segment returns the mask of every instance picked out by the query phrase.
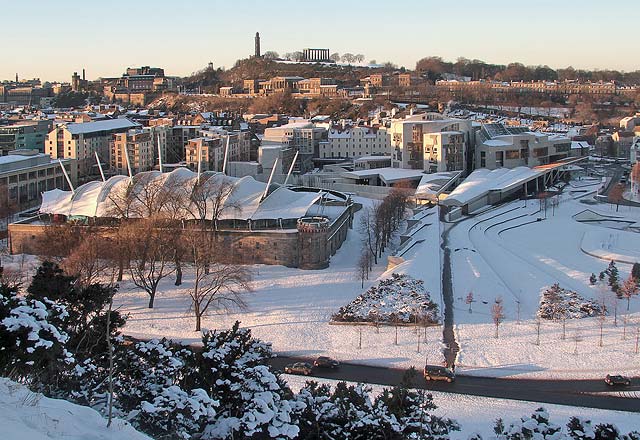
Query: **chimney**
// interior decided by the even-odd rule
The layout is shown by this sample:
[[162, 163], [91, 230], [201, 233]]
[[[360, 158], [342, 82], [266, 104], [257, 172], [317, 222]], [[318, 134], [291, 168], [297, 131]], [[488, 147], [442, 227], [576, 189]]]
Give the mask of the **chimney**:
[[16, 73], [15, 77], [15, 81], [17, 84], [18, 80], [18, 73]]
[[83, 67], [82, 72], [82, 79], [83, 81], [86, 80], [85, 75], [85, 70]]

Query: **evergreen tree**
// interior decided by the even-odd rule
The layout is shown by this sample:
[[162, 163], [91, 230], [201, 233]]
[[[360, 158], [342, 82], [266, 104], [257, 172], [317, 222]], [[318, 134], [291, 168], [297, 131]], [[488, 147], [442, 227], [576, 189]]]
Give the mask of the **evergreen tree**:
[[203, 335], [203, 350], [196, 357], [196, 369], [200, 373], [194, 376], [195, 382], [189, 387], [204, 389], [219, 405], [215, 422], [211, 421], [204, 432], [205, 438], [220, 438], [237, 437], [239, 432], [247, 437], [265, 435], [283, 438], [295, 438], [300, 430], [290, 421], [294, 410], [289, 400], [293, 395], [280, 377], [273, 373], [266, 364], [272, 353], [270, 344], [254, 339], [249, 329], [240, 329], [237, 321], [230, 330], [209, 332]]
[[636, 262], [632, 265], [631, 275], [636, 281], [636, 282], [640, 284], [640, 263]]
[[68, 315], [64, 306], [59, 305], [45, 298], [41, 301], [33, 299], [18, 297], [17, 288], [1, 284], [0, 289], [0, 375], [11, 376], [18, 381], [27, 384], [32, 389], [50, 396], [55, 396], [59, 379], [74, 361], [72, 354], [67, 350], [68, 336], [65, 330]]
[[593, 273], [592, 273], [589, 279], [589, 281], [591, 285], [595, 285], [597, 282], [597, 278], [595, 274]]
[[609, 265], [606, 271], [608, 278], [608, 283], [612, 291], [617, 294], [619, 291], [620, 286], [619, 285], [619, 273], [614, 261], [612, 260]]

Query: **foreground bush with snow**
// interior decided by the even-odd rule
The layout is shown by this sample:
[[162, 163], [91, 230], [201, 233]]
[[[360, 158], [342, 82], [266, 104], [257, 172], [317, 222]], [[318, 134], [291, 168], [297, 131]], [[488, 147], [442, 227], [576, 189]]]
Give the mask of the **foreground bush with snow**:
[[332, 316], [332, 321], [343, 322], [370, 322], [393, 323], [419, 323], [426, 325], [438, 323], [439, 316], [438, 305], [432, 301], [429, 293], [424, 286], [424, 282], [404, 274], [393, 273], [391, 278], [381, 280], [378, 284], [370, 288], [347, 305], [340, 308], [338, 312]]
[[576, 292], [562, 288], [557, 283], [543, 289], [537, 314], [539, 318], [551, 320], [576, 319], [601, 315], [603, 311], [602, 307], [597, 302], [583, 298]]

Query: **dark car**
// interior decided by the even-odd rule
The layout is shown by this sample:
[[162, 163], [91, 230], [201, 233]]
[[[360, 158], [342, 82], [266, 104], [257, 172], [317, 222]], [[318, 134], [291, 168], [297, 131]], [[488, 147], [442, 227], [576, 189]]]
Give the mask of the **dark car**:
[[310, 375], [312, 371], [312, 367], [309, 363], [303, 362], [298, 362], [285, 366], [284, 371], [285, 373], [289, 374]]
[[326, 356], [321, 356], [316, 359], [315, 360], [313, 364], [316, 367], [325, 368], [329, 368], [333, 369], [338, 368], [340, 364], [338, 361]]
[[433, 380], [436, 381], [445, 381], [450, 383], [455, 380], [455, 373], [450, 369], [445, 367], [439, 366], [435, 366], [427, 365], [424, 369], [424, 376], [427, 381]]
[[605, 383], [610, 386], [618, 385], [627, 386], [631, 384], [631, 382], [629, 378], [621, 375], [607, 375], [605, 378]]

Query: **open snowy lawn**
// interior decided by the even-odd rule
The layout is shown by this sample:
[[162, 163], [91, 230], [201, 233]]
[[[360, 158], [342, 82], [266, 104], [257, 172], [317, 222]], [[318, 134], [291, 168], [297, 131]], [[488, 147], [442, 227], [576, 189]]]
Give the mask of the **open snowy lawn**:
[[[420, 353], [418, 350], [418, 337], [412, 328], [402, 327], [398, 329], [398, 345], [395, 345], [395, 327], [381, 327], [378, 333], [372, 326], [329, 325], [331, 315], [350, 302], [363, 291], [355, 269], [361, 247], [360, 236], [357, 227], [361, 211], [356, 214], [353, 230], [349, 231], [347, 240], [332, 258], [329, 268], [317, 271], [303, 270], [276, 266], [257, 265], [253, 293], [246, 296], [248, 310], [214, 314], [203, 319], [203, 329], [229, 328], [238, 319], [242, 326], [251, 328], [254, 336], [272, 343], [274, 351], [283, 354], [314, 357], [320, 355], [327, 355], [345, 362], [350, 362], [399, 367], [422, 366], [427, 356], [434, 364], [442, 361], [441, 346], [442, 332], [439, 326], [426, 328], [426, 346], [425, 330], [421, 329]], [[148, 296], [128, 282], [124, 282], [115, 298], [115, 306], [130, 317], [124, 330], [126, 334], [142, 338], [165, 337], [191, 343], [200, 342], [200, 333], [193, 331], [196, 322], [189, 312], [189, 298], [186, 292], [193, 280], [190, 273], [185, 272], [184, 285], [176, 288], [172, 279], [165, 279], [159, 288], [154, 309], [147, 309]], [[387, 258], [383, 258], [370, 277], [365, 289], [369, 287], [385, 268]], [[434, 286], [438, 294], [433, 300], [439, 302], [439, 286]], [[432, 287], [425, 283], [425, 288], [432, 292]]]
[[118, 419], [114, 420], [110, 428], [106, 427], [107, 421], [91, 408], [77, 405], [63, 400], [51, 399], [30, 391], [22, 385], [0, 377], [0, 437], [4, 440], [37, 440], [54, 439], [77, 440], [150, 440], [147, 436], [137, 431], [126, 422]]
[[[460, 424], [461, 430], [451, 434], [451, 440], [466, 440], [472, 433], [480, 433], [485, 439], [494, 435], [493, 426], [495, 420], [501, 418], [507, 423], [517, 420], [524, 416], [530, 416], [534, 410], [540, 407], [544, 407], [550, 415], [550, 421], [564, 427], [572, 416], [576, 416], [591, 420], [595, 426], [598, 423], [612, 423], [625, 433], [638, 428], [638, 423], [635, 417], [626, 412], [606, 410], [531, 402], [463, 395], [432, 391], [433, 401], [438, 408], [432, 414], [453, 419]], [[293, 390], [298, 391], [304, 384], [306, 379], [300, 376], [288, 375], [282, 375]], [[381, 393], [384, 387], [377, 385], [368, 385], [372, 390], [372, 396]], [[339, 381], [327, 379], [320, 379], [316, 382], [329, 384], [333, 386]]]

